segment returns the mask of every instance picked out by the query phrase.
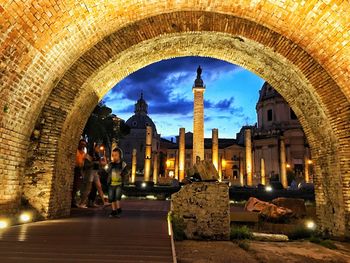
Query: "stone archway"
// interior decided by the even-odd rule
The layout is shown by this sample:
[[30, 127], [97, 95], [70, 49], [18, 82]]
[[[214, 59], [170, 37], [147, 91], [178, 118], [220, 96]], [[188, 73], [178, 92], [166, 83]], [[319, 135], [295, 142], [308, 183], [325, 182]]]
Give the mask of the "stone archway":
[[[37, 103], [32, 109], [27, 109], [27, 102], [19, 99], [19, 111], [2, 116], [2, 138], [7, 139], [13, 136], [16, 138], [10, 146], [12, 150], [17, 149], [15, 157], [25, 157], [28, 141], [39, 112], [42, 114], [36, 123], [42, 130], [40, 139], [33, 142], [36, 146], [34, 154], [27, 159], [31, 174], [25, 177], [23, 192], [32, 204], [46, 217], [55, 217], [68, 214], [69, 198], [61, 195], [62, 190], [69, 189], [71, 182], [69, 176], [72, 165], [72, 154], [79, 134], [91, 110], [105, 92], [125, 76], [141, 67], [164, 58], [188, 55], [200, 55], [220, 58], [244, 66], [268, 80], [287, 100], [299, 118], [308, 137], [313, 153], [317, 160], [316, 170], [317, 202], [319, 220], [323, 229], [327, 229], [337, 235], [344, 235], [349, 229], [347, 221], [350, 208], [348, 204], [349, 150], [344, 147], [349, 141], [346, 128], [349, 124], [349, 102], [346, 89], [342, 87], [342, 78], [347, 71], [343, 70], [342, 75], [331, 78], [330, 61], [320, 64], [315, 58], [321, 58], [317, 54], [312, 57], [303, 48], [302, 40], [292, 42], [285, 36], [289, 34], [283, 30], [273, 18], [277, 32], [261, 25], [266, 20], [255, 18], [258, 23], [245, 19], [226, 14], [198, 11], [199, 12], [182, 11], [153, 16], [130, 24], [107, 36], [86, 52], [62, 75], [54, 74], [56, 78], [45, 79], [44, 75], [30, 75], [32, 68], [28, 69], [27, 77], [22, 79], [20, 83], [28, 83], [28, 89], [39, 86], [47, 91], [43, 99], [27, 97]], [[21, 194], [18, 187], [3, 200], [17, 200]], [[13, 163], [14, 168], [20, 167], [18, 176], [23, 175], [23, 162], [16, 159]], [[121, 69], [113, 75], [107, 72], [118, 64]], [[45, 67], [50, 67], [46, 62], [40, 60], [33, 63], [33, 67], [41, 64]], [[334, 101], [338, 102], [339, 107], [334, 107]], [[64, 70], [69, 65], [61, 65]], [[14, 181], [21, 181], [14, 176]], [[37, 91], [38, 98], [41, 91]], [[11, 118], [16, 117], [11, 123]], [[41, 171], [34, 168], [40, 167]]]

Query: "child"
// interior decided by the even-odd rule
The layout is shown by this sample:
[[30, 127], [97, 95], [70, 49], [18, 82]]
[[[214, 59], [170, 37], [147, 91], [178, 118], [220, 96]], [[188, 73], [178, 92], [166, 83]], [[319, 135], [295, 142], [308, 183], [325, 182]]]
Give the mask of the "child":
[[116, 217], [120, 216], [121, 212], [120, 202], [122, 193], [122, 187], [124, 180], [128, 173], [126, 168], [127, 164], [122, 160], [122, 152], [120, 148], [114, 148], [112, 151], [112, 161], [108, 164], [107, 169], [108, 176], [107, 180], [108, 188], [108, 197], [112, 207], [112, 211], [109, 217]]

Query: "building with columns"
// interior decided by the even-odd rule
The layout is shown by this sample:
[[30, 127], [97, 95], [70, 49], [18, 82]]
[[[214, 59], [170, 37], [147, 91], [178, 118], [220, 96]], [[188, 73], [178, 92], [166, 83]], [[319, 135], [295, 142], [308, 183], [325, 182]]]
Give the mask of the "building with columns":
[[[146, 140], [146, 136], [147, 126], [152, 127], [152, 144], [151, 149], [152, 157], [160, 152], [160, 136], [157, 132], [156, 126], [148, 114], [148, 105], [143, 96], [143, 92], [135, 105], [134, 115], [129, 118], [126, 123], [130, 128], [130, 133], [119, 140], [119, 145], [124, 153], [124, 159], [131, 168], [132, 160], [133, 149], [136, 149], [136, 169], [139, 173], [143, 173], [144, 168], [145, 164]], [[153, 171], [153, 162], [151, 166], [150, 170]]]
[[[258, 123], [253, 126], [243, 126], [238, 134], [236, 134], [236, 139], [228, 139], [220, 138], [220, 129], [218, 129], [219, 136], [218, 143], [218, 152], [219, 160], [222, 171], [222, 178], [230, 180], [233, 184], [240, 185], [256, 185], [260, 183], [268, 184], [269, 180], [280, 180], [286, 187], [288, 184], [287, 180], [293, 177], [299, 182], [303, 181], [312, 182], [312, 162], [309, 147], [304, 133], [301, 126], [294, 113], [288, 104], [278, 92], [266, 82], [265, 82], [260, 91], [260, 95], [256, 107]], [[185, 132], [185, 170], [191, 167], [195, 160], [194, 150], [195, 142], [199, 138], [194, 133]], [[167, 165], [166, 174], [178, 178], [176, 167], [179, 149], [179, 137], [177, 137], [175, 145], [171, 146], [167, 149]], [[204, 154], [204, 160], [212, 161], [215, 164], [216, 160], [212, 160], [213, 148], [212, 138], [203, 138]], [[197, 71], [197, 80], [200, 75]], [[213, 132], [213, 138], [215, 139], [215, 132]]]
[[[288, 104], [284, 99], [269, 83], [265, 82], [260, 92], [259, 99], [256, 106], [257, 116], [257, 123], [253, 130], [252, 136], [253, 148], [253, 153], [255, 162], [253, 167], [255, 178], [259, 178], [261, 174], [261, 159], [264, 159], [265, 165], [265, 173], [267, 178], [274, 177], [277, 173], [280, 177], [284, 173], [289, 174], [293, 172], [301, 181], [305, 174], [310, 174], [310, 165], [311, 159], [309, 147], [307, 139], [299, 122], [295, 114]], [[281, 167], [282, 158], [286, 164]]]

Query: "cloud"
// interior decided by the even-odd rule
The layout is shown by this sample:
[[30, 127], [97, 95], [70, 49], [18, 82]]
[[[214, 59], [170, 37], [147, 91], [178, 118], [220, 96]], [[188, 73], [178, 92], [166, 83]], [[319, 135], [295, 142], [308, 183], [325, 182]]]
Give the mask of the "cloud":
[[199, 64], [203, 68], [202, 78], [207, 85], [211, 82], [219, 78], [223, 74], [231, 74], [241, 69], [237, 66], [217, 59], [198, 57], [184, 57], [180, 58], [165, 60], [152, 64], [137, 71], [131, 74], [126, 78], [117, 84], [106, 96], [105, 101], [109, 101], [115, 97], [115, 94], [120, 94], [118, 98], [136, 101], [139, 97], [142, 90], [147, 101], [153, 105], [157, 104], [159, 102], [168, 102], [170, 98], [174, 98], [181, 94], [178, 90], [185, 90], [189, 93], [191, 93], [191, 89], [197, 73], [195, 72]]
[[[206, 90], [204, 103], [205, 107], [205, 123], [206, 128], [210, 126], [220, 128], [223, 132], [225, 128], [232, 135], [231, 129], [238, 129], [234, 123], [235, 122], [243, 124], [253, 119], [247, 117], [242, 107], [242, 98], [235, 90], [237, 83], [232, 79], [238, 77], [244, 69], [232, 64], [217, 59], [198, 57], [182, 57], [158, 62], [143, 68], [131, 74], [120, 82], [112, 89], [107, 93], [103, 100], [107, 105], [112, 108], [113, 112], [126, 120], [134, 113], [134, 105], [140, 97], [142, 91], [145, 99], [149, 105], [149, 112], [150, 116], [157, 125], [157, 131], [165, 135], [177, 133], [179, 127], [186, 127], [186, 130], [192, 130], [193, 112], [193, 99], [192, 86], [196, 77], [198, 64], [202, 67], [202, 78], [207, 88]], [[237, 104], [235, 98], [237, 98]]]

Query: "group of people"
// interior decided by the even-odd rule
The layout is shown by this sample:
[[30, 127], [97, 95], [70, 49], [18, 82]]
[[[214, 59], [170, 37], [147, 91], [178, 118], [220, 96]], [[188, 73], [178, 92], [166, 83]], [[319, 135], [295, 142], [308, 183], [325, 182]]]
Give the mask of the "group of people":
[[[72, 193], [72, 207], [86, 208], [88, 207], [98, 207], [95, 203], [96, 195], [97, 191], [103, 203], [103, 206], [112, 206], [112, 211], [109, 217], [119, 217], [122, 212], [120, 202], [122, 194], [122, 186], [128, 175], [127, 164], [122, 160], [123, 155], [121, 149], [117, 147], [113, 148], [112, 151], [110, 160], [107, 159], [105, 151], [100, 149], [99, 145], [96, 145], [91, 153], [87, 153], [87, 142], [83, 139], [79, 141], [76, 157], [76, 162], [74, 172], [74, 179]], [[105, 179], [108, 190], [108, 202], [104, 197], [104, 193], [101, 180]], [[76, 197], [78, 191], [80, 191], [80, 200], [77, 204]]]

